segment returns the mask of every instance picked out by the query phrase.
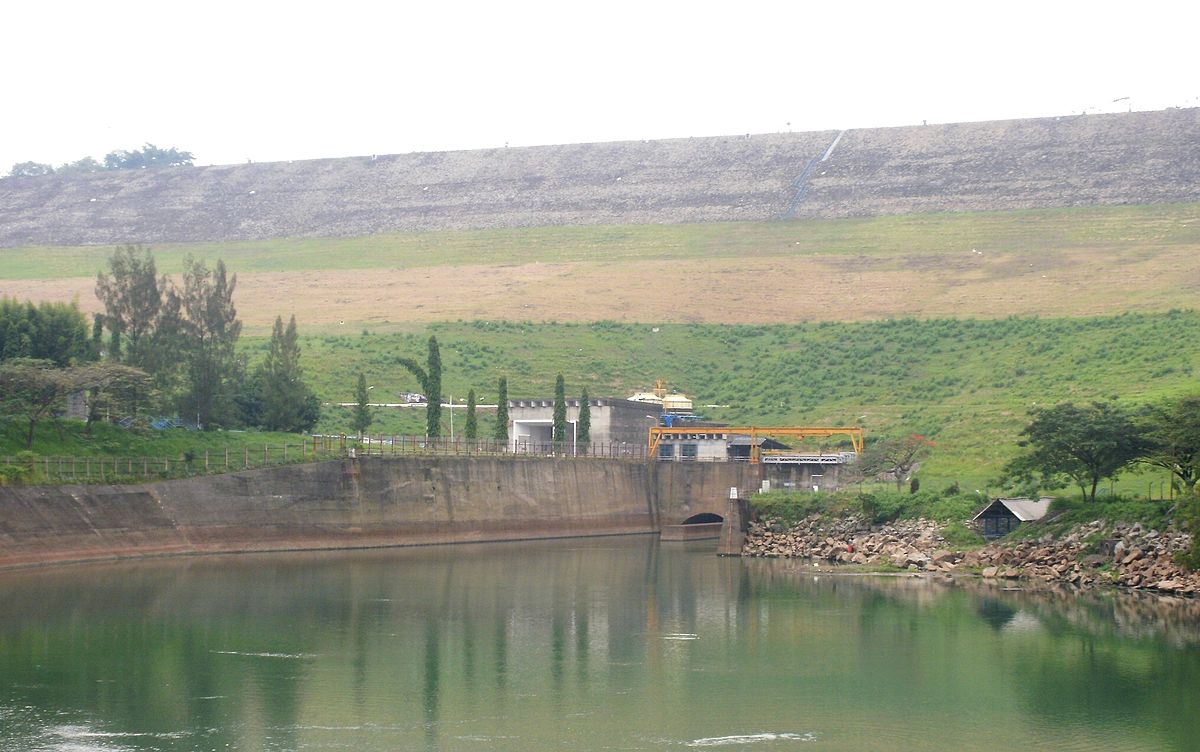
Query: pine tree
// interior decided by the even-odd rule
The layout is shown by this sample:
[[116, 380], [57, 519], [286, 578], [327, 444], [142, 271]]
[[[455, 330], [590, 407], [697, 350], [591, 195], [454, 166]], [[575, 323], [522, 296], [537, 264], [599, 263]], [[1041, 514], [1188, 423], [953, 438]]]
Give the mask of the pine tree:
[[110, 357], [152, 373], [156, 371], [154, 337], [163, 301], [163, 289], [168, 283], [166, 278], [158, 279], [154, 258], [148, 248], [130, 245], [117, 249], [109, 259], [109, 275], [101, 271], [97, 276], [95, 292], [105, 309], [105, 321], [115, 340]]
[[173, 289], [163, 307], [169, 317], [176, 298], [179, 302], [180, 324], [179, 341], [184, 355], [189, 390], [183, 402], [186, 415], [196, 414], [200, 425], [207, 428], [223, 422], [232, 416], [233, 381], [238, 369], [235, 348], [242, 327], [231, 297], [237, 285], [236, 274], [227, 279], [224, 262], [218, 260], [216, 268], [210, 271], [203, 261], [195, 261], [189, 256], [185, 261], [182, 295], [176, 296]]
[[285, 330], [280, 316], [274, 323], [268, 354], [259, 374], [262, 396], [262, 426], [268, 430], [298, 432], [311, 429], [312, 424], [309, 406], [311, 394], [303, 379], [296, 321], [293, 314]]
[[494, 437], [497, 441], [508, 442], [508, 389], [506, 377], [500, 377], [498, 385], [497, 422], [495, 430]]
[[468, 393], [467, 402], [467, 411], [465, 431], [465, 437], [470, 440], [474, 440], [477, 438], [478, 428], [476, 412], [476, 395], [474, 389], [470, 389]]

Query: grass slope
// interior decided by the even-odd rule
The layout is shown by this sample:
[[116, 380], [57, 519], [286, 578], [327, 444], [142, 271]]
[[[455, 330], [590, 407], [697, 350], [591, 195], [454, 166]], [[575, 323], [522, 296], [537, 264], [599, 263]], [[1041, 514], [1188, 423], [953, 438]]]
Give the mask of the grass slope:
[[[293, 239], [253, 243], [156, 246], [160, 270], [177, 274], [185, 254], [224, 261], [239, 277], [237, 304], [248, 331], [266, 331], [275, 315], [295, 312], [305, 331], [334, 330], [345, 324], [397, 331], [441, 320], [506, 319], [546, 321], [604, 320], [727, 323], [787, 323], [803, 320], [865, 320], [909, 316], [1100, 315], [1128, 310], [1159, 311], [1191, 305], [1200, 286], [1200, 204], [1100, 207], [831, 220], [593, 227], [547, 227], [481, 231], [447, 231], [341, 239]], [[12, 248], [1, 251], [0, 295], [65, 301], [77, 297], [84, 309], [95, 310], [94, 274], [104, 267], [111, 248]]]
[[[306, 372], [323, 400], [351, 402], [358, 371], [365, 373], [376, 401], [393, 401], [397, 393], [420, 390], [414, 378], [395, 364], [398, 357], [423, 358], [427, 334], [438, 336], [444, 365], [444, 392], [461, 400], [474, 387], [481, 403], [494, 402], [497, 378], [507, 376], [511, 397], [552, 395], [555, 374], [564, 373], [571, 395], [586, 387], [592, 396], [625, 396], [663, 378], [695, 399], [698, 410], [719, 421], [768, 425], [862, 424], [869, 433], [920, 432], [939, 443], [922, 473], [923, 481], [981, 488], [1016, 450], [1014, 443], [1031, 406], [1112, 397], [1134, 405], [1200, 387], [1200, 312], [1175, 311], [1082, 319], [920, 320], [751, 326], [741, 325], [541, 324], [510, 322], [440, 323], [418, 333], [309, 336], [302, 343]], [[382, 410], [373, 432], [422, 432], [423, 410]], [[350, 411], [329, 407], [319, 428], [332, 432], [346, 431]], [[265, 352], [265, 339], [247, 340], [248, 354], [256, 360]]]

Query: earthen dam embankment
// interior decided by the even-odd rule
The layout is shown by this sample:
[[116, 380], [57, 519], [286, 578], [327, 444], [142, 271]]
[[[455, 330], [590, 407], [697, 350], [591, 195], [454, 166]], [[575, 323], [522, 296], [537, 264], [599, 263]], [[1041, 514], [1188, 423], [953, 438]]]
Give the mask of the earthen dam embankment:
[[1192, 202], [1200, 199], [1200, 108], [1180, 110], [897, 127], [387, 155], [270, 163], [0, 178], [0, 246], [255, 241], [276, 238], [369, 236], [384, 233], [578, 225], [721, 222], [799, 218], [865, 217], [933, 212], [986, 211], [1077, 206]]
[[603, 460], [407, 457], [345, 459], [271, 469], [126, 486], [68, 485], [0, 488], [0, 568], [145, 556], [418, 545], [621, 534], [652, 533], [702, 512], [722, 513], [730, 486], [747, 487], [757, 484], [755, 468], [730, 464], [662, 465]]

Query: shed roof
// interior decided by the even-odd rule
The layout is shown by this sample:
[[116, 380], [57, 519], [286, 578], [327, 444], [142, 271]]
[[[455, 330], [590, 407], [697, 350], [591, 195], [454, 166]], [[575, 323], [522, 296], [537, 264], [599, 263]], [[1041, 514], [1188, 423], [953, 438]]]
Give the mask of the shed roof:
[[977, 514], [972, 520], [976, 520], [997, 505], [1001, 505], [1023, 522], [1041, 519], [1047, 513], [1052, 497], [1042, 497], [1036, 500], [1025, 498], [998, 498]]

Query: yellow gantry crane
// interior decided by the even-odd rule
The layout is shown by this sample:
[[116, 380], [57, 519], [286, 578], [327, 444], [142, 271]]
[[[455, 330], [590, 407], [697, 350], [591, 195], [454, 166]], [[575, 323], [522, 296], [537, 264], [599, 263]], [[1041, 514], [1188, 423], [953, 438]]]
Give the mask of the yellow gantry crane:
[[847, 436], [855, 452], [861, 454], [863, 450], [864, 436], [862, 427], [751, 427], [705, 426], [672, 427], [654, 426], [649, 429], [648, 457], [652, 460], [658, 456], [658, 447], [664, 437], [701, 437], [715, 439], [726, 439], [731, 436], [748, 436], [750, 440], [750, 464], [760, 463], [759, 437], [788, 437], [802, 440], [813, 437]]

